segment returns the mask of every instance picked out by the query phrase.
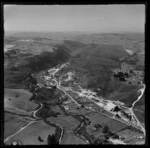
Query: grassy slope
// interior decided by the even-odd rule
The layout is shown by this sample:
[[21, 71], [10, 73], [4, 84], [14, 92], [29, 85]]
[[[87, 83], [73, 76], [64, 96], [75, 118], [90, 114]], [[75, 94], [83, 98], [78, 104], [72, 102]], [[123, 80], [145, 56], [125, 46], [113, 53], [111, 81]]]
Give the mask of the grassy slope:
[[9, 108], [14, 108], [15, 110], [15, 108], [23, 110], [29, 112], [34, 110], [37, 106], [38, 105], [33, 102], [29, 101], [30, 97], [31, 99], [32, 94], [29, 92], [22, 89], [5, 89], [4, 92], [4, 104], [5, 110], [8, 110], [9, 112]]
[[[10, 141], [14, 139], [16, 139], [20, 140], [23, 144], [24, 145], [46, 145], [47, 143], [47, 139], [48, 135], [51, 135], [55, 133], [55, 128], [47, 124], [42, 121], [38, 121], [40, 122], [36, 122], [31, 124], [21, 132], [16, 135], [8, 140]], [[44, 141], [45, 142], [39, 142], [38, 137], [40, 136]]]
[[[34, 49], [36, 52], [36, 48], [35, 47], [38, 46], [37, 43], [31, 43], [33, 44], [31, 48], [30, 45], [31, 44], [21, 44], [19, 41], [18, 43], [16, 38], [16, 46], [19, 45], [18, 47], [14, 47], [12, 51], [10, 50], [9, 52], [5, 53], [5, 62], [4, 77], [4, 81], [5, 87], [9, 88], [25, 88], [24, 84], [22, 83], [25, 79], [24, 75], [27, 73], [29, 73], [38, 72], [47, 68], [53, 67], [61, 63], [67, 62], [66, 61], [70, 58], [69, 51], [65, 46], [61, 45], [59, 46], [58, 44], [55, 48], [53, 52], [47, 51], [42, 50], [44, 49], [46, 49], [42, 46], [37, 47], [41, 50], [37, 52], [40, 54], [35, 54], [32, 48], [32, 50], [29, 49], [34, 47]], [[48, 44], [47, 44], [43, 46], [46, 46], [48, 48], [52, 47]], [[14, 37], [12, 41], [14, 44]], [[18, 52], [16, 54], [16, 50], [17, 48]], [[9, 41], [10, 42], [11, 44], [11, 41]]]
[[12, 134], [19, 129], [19, 128], [28, 123], [28, 122], [22, 119], [21, 119], [14, 115], [7, 113], [5, 113], [4, 116], [4, 138], [6, 138]]
[[93, 89], [97, 88], [101, 88], [103, 93], [103, 96], [107, 99], [117, 100], [121, 100], [122, 102], [126, 103], [127, 106], [130, 106], [133, 101], [137, 98], [137, 94], [136, 93], [139, 88], [136, 86], [131, 86], [127, 84], [117, 81], [111, 79], [113, 73], [113, 69], [117, 68], [120, 66], [121, 62], [119, 59], [120, 57], [127, 58], [128, 54], [120, 47], [122, 46], [108, 45], [99, 45], [91, 44], [86, 48], [84, 49], [78, 54], [71, 59], [71, 62], [73, 66], [73, 70], [74, 68], [78, 74], [77, 78], [80, 85], [81, 85], [86, 88]]

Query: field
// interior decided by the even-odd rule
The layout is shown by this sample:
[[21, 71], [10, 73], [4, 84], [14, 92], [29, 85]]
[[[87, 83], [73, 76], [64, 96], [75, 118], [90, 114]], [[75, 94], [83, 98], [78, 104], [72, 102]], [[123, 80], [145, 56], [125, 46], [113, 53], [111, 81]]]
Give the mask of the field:
[[52, 106], [51, 108], [54, 112], [58, 112], [59, 114], [64, 115], [64, 113], [60, 108], [58, 105], [54, 105], [56, 106]]
[[[38, 121], [40, 122], [36, 122], [31, 124], [22, 131], [14, 136], [15, 137], [9, 138], [11, 139], [7, 142], [9, 143], [10, 141], [17, 140], [21, 141], [23, 145], [45, 145], [47, 143], [47, 139], [48, 135], [54, 134], [55, 132], [55, 128], [49, 125], [48, 125], [42, 121]], [[38, 139], [38, 137], [42, 137], [40, 138], [44, 141], [42, 142], [41, 143]]]
[[116, 132], [120, 130], [121, 129], [122, 129], [127, 126], [127, 125], [114, 119], [108, 117], [104, 115], [97, 113], [93, 113], [87, 118], [91, 119], [89, 120], [93, 122], [89, 125], [89, 128], [93, 128], [94, 124], [107, 125], [110, 129], [112, 132]]
[[4, 138], [6, 138], [17, 131], [19, 129], [23, 126], [29, 122], [21, 118], [18, 117], [20, 116], [16, 116], [9, 113], [5, 113], [4, 115], [5, 115], [4, 119], [5, 117], [4, 126]]
[[23, 83], [24, 79], [25, 81], [24, 73], [16, 71], [13, 71], [5, 69], [4, 72], [4, 84], [5, 88], [20, 89], [20, 88], [25, 89], [26, 88], [24, 84]]
[[22, 89], [5, 89], [4, 94], [4, 107], [6, 111], [9, 111], [11, 108], [11, 113], [13, 109], [15, 113], [17, 109], [17, 113], [18, 111], [18, 110], [22, 112], [30, 112], [34, 110], [38, 105], [39, 104], [35, 104], [35, 103], [28, 100], [31, 98], [32, 94], [29, 92]]
[[59, 126], [64, 127], [64, 135], [62, 139], [61, 144], [85, 144], [85, 142], [80, 139], [73, 134], [72, 131], [79, 123], [78, 120], [77, 120], [70, 116], [66, 116], [62, 115], [63, 116], [58, 116], [57, 118], [53, 118], [52, 116], [52, 118], [48, 118], [47, 120], [58, 124]]
[[72, 131], [65, 131], [64, 136], [61, 142], [61, 144], [67, 145], [67, 144], [72, 145], [76, 144], [74, 145], [78, 145], [83, 144], [81, 145], [86, 144], [85, 142], [73, 134]]
[[141, 112], [141, 111], [134, 110], [134, 112], [138, 119], [142, 124], [142, 126], [143, 124], [145, 128], [145, 112]]
[[[84, 97], [86, 101], [86, 102], [83, 103], [83, 102], [81, 104], [86, 107], [84, 108], [85, 107], [80, 107], [73, 102], [74, 103], [69, 103], [67, 104], [68, 110], [68, 112], [75, 113], [84, 114], [82, 115], [87, 115], [92, 112], [90, 111], [92, 110], [87, 109], [89, 108], [93, 108], [91, 109], [97, 112], [102, 112], [102, 113], [107, 115], [111, 117], [113, 116], [111, 113], [98, 106], [98, 105], [88, 99]], [[77, 100], [82, 100], [77, 102], [80, 102], [84, 100], [82, 99], [84, 98], [81, 98]]]
[[68, 103], [67, 105], [69, 109], [67, 111], [71, 113], [76, 113], [80, 114], [87, 115], [90, 113], [91, 113], [91, 111], [82, 107], [77, 106], [75, 103]]
[[118, 135], [123, 137], [124, 139], [125, 137], [125, 141], [127, 141], [137, 136], [141, 136], [143, 134], [140, 134], [137, 132], [132, 131], [132, 133], [129, 129], [125, 129], [125, 130], [118, 132]]

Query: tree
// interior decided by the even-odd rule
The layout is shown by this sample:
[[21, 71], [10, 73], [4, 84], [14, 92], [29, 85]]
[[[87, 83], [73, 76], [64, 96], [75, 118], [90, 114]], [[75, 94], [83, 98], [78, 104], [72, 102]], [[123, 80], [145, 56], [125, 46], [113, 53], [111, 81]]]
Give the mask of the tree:
[[119, 135], [115, 134], [111, 137], [114, 139], [119, 139]]
[[95, 124], [94, 126], [96, 129], [101, 128], [103, 127], [99, 124]]
[[81, 107], [82, 108], [85, 106], [82, 104]]
[[133, 84], [130, 82], [129, 80], [129, 84]]
[[47, 142], [48, 145], [54, 144], [58, 144], [57, 139], [56, 141], [55, 135], [48, 135]]
[[108, 133], [109, 129], [110, 128], [106, 125], [105, 125], [102, 130], [103, 133]]
[[94, 139], [94, 140], [92, 144], [102, 144], [102, 140], [98, 138]]
[[44, 142], [44, 141], [39, 135], [38, 139], [40, 142]]

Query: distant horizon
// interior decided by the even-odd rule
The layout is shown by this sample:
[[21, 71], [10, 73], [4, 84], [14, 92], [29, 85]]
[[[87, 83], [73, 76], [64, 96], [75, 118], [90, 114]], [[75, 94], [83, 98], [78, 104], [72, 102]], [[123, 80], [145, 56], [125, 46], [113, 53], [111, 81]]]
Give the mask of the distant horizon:
[[118, 33], [122, 32], [145, 33], [145, 4], [128, 4], [120, 5], [114, 4], [116, 5], [4, 5], [4, 29], [6, 33], [11, 32], [55, 32], [75, 32], [96, 33]]
[[142, 32], [130, 32], [132, 31], [128, 32], [130, 31], [125, 31], [111, 32], [105, 32], [91, 31], [5, 31], [3, 32], [7, 34], [8, 33], [74, 33], [72, 32], [77, 33], [92, 33], [97, 34], [95, 33], [102, 34], [100, 33], [105, 34], [111, 34], [126, 33], [139, 33], [144, 34], [145, 32], [146, 31]]

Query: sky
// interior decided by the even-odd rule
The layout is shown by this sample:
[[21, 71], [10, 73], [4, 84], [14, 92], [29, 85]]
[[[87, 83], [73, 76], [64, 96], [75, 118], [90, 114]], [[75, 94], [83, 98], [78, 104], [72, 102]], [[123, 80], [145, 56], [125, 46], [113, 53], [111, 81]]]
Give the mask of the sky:
[[118, 32], [144, 32], [145, 24], [145, 5], [139, 4], [134, 5], [4, 5], [4, 29], [6, 32], [13, 31], [20, 31], [24, 32], [28, 31], [28, 32], [32, 31], [32, 32], [36, 31], [41, 32], [68, 32], [72, 31], [99, 32], [107, 33]]

